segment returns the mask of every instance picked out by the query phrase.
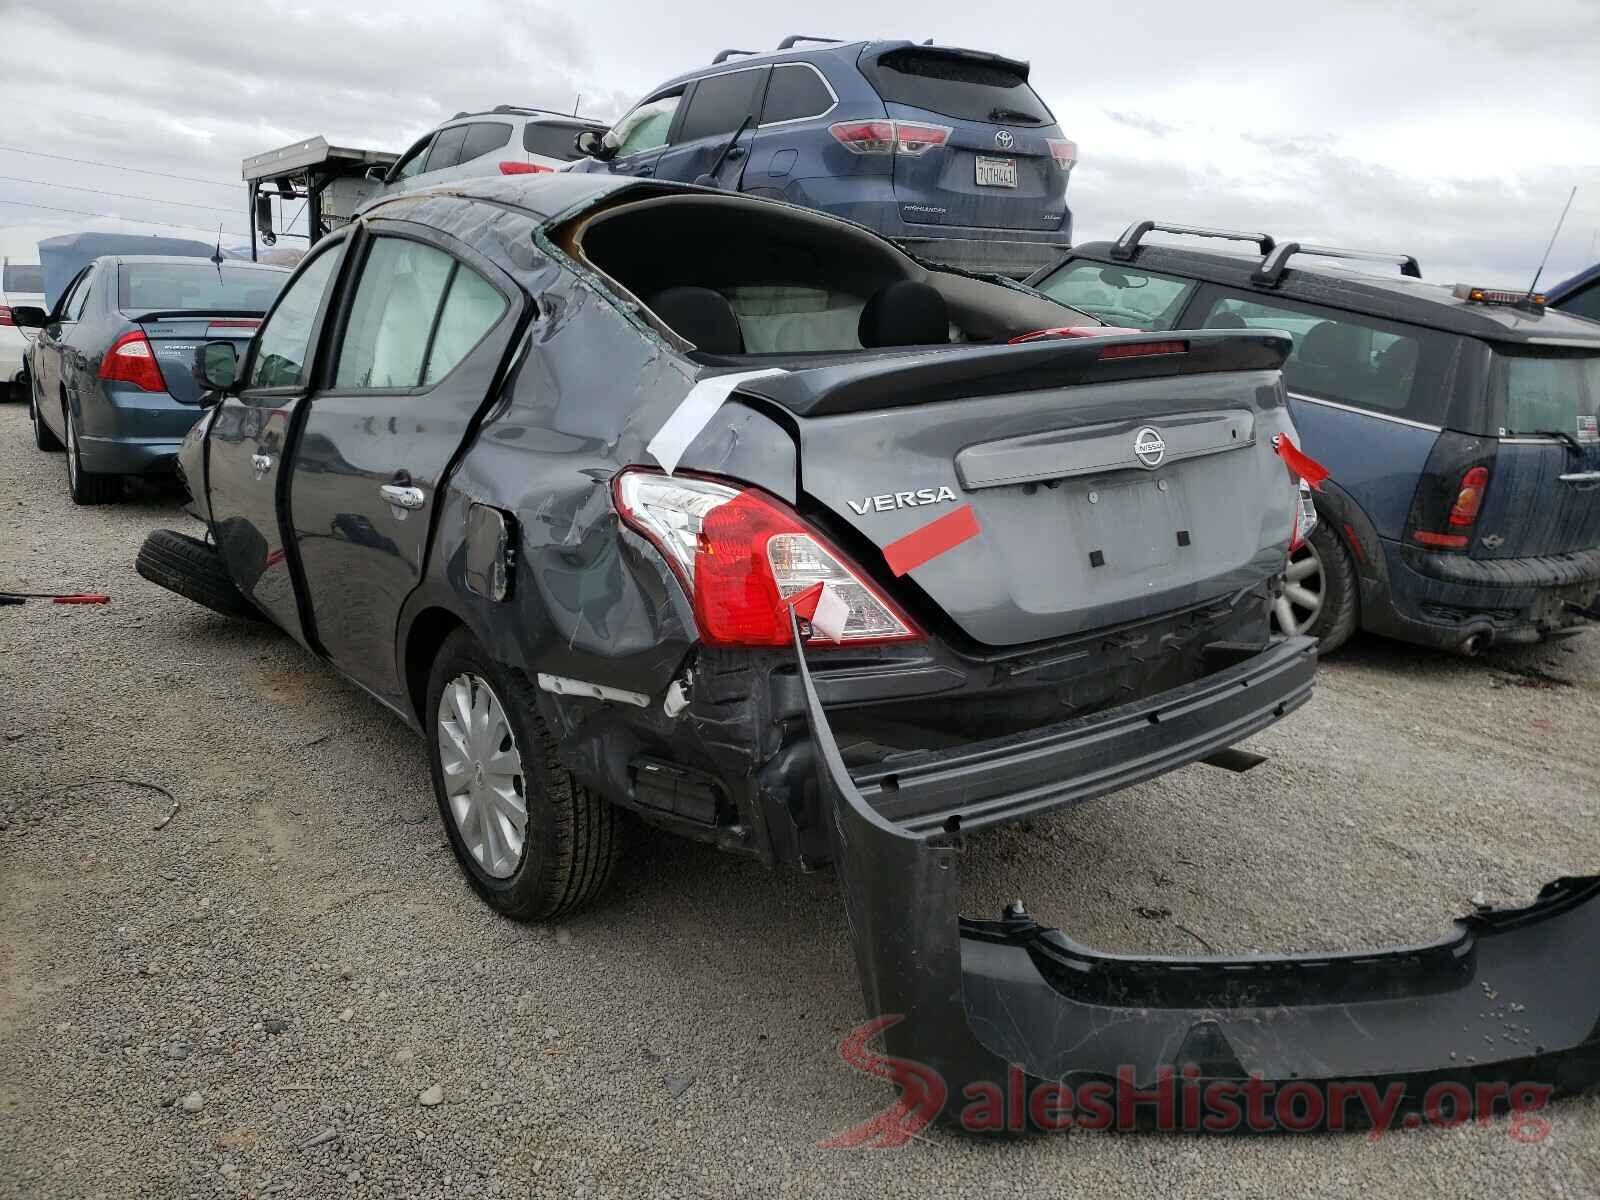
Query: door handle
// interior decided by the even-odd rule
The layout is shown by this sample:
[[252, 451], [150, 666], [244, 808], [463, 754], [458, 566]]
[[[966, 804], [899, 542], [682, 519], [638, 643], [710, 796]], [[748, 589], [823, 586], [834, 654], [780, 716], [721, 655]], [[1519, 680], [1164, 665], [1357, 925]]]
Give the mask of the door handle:
[[425, 504], [425, 495], [421, 488], [396, 484], [382, 484], [378, 490], [385, 501], [400, 508], [410, 510], [420, 509]]
[[637, 176], [651, 176], [654, 172], [654, 165], [646, 164], [638, 167], [630, 173]]
[[1565, 473], [1559, 476], [1560, 482], [1580, 484], [1587, 483], [1600, 483], [1600, 470], [1592, 471]]

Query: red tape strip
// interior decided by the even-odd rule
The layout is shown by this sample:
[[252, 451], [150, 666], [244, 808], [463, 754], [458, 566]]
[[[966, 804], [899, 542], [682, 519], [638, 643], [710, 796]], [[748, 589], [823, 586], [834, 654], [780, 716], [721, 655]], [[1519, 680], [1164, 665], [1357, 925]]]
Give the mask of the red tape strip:
[[1273, 438], [1274, 449], [1290, 469], [1314, 489], [1320, 490], [1320, 484], [1330, 476], [1330, 472], [1318, 462], [1299, 450], [1286, 434], [1277, 434]]
[[884, 547], [883, 554], [894, 576], [902, 576], [979, 534], [981, 530], [972, 505], [967, 504], [902, 537]]

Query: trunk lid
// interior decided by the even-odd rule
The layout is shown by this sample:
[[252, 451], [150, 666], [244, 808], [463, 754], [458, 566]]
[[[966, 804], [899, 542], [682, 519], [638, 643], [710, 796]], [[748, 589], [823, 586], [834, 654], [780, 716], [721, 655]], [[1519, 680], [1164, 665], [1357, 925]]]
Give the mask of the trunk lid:
[[[1184, 334], [1187, 351], [1158, 357], [1100, 361], [1103, 347], [1149, 342], [1149, 335], [937, 352], [821, 367], [751, 382], [744, 387], [797, 413], [802, 501], [822, 510], [848, 550], [913, 611], [930, 601], [974, 643], [1011, 646], [1113, 626], [1197, 605], [1257, 583], [1281, 570], [1298, 492], [1270, 441], [1290, 429], [1278, 369], [1290, 343], [1274, 334]], [[948, 550], [914, 562], [940, 532], [921, 533], [935, 521], [956, 540]], [[916, 549], [902, 579], [892, 579], [891, 564], [906, 564], [908, 546]]]
[[1600, 547], [1600, 354], [1542, 348], [1527, 351], [1498, 347], [1491, 372], [1491, 389], [1502, 416], [1502, 429], [1470, 554], [1476, 559], [1506, 559], [1563, 554]]
[[199, 349], [208, 341], [226, 340], [232, 342], [241, 361], [250, 342], [261, 322], [262, 318], [219, 314], [153, 313], [133, 317], [135, 322], [148, 338], [167, 385], [168, 394], [181, 403], [198, 405], [203, 385], [196, 372]]

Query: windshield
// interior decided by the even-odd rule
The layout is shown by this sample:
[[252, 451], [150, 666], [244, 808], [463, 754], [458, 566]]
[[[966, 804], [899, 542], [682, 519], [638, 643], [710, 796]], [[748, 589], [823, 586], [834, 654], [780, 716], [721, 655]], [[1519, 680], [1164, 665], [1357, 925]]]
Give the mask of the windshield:
[[122, 263], [118, 268], [118, 307], [125, 311], [210, 311], [264, 313], [290, 275], [286, 271], [226, 264], [220, 267], [204, 259], [191, 262]]
[[1175, 324], [1187, 299], [1197, 285], [1192, 281], [1082, 261], [1065, 266], [1037, 284], [1037, 289], [1050, 297], [1110, 324], [1150, 331], [1171, 329]]
[[0, 290], [9, 293], [43, 293], [42, 269], [36, 264], [19, 264], [6, 262], [0, 277]]
[[1502, 430], [1507, 434], [1551, 433], [1568, 435], [1582, 442], [1600, 441], [1600, 354], [1543, 349], [1535, 353], [1513, 353], [1497, 348], [1492, 379], [1497, 399], [1503, 403]]
[[911, 48], [888, 52], [863, 68], [883, 100], [898, 103], [958, 119], [1035, 127], [1054, 123], [1053, 116], [1016, 66], [939, 50]]

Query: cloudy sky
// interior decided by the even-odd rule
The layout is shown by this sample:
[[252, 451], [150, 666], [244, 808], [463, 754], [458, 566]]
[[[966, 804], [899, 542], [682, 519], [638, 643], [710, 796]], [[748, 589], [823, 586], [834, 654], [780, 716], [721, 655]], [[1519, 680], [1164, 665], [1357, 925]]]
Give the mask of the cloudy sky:
[[108, 0], [0, 1], [0, 252], [19, 254], [40, 237], [72, 229], [141, 226], [151, 232], [247, 234], [240, 158], [318, 133], [340, 143], [400, 150], [443, 116], [504, 102], [563, 108], [614, 118], [644, 89], [729, 47], [772, 47], [786, 33], [917, 38], [996, 51], [1033, 62], [1033, 81], [1082, 155], [1069, 191], [1078, 241], [1111, 235], [1138, 217], [1256, 229], [1306, 240], [1413, 252], [1431, 279], [1527, 285], [1572, 186], [1579, 192], [1543, 280], [1552, 283], [1600, 256], [1600, 0], [1405, 0], [1156, 2], [1006, 6], [963, 0], [928, 0], [916, 6], [813, 0], [802, 17], [768, 0], [737, 7], [700, 0], [598, 0], [556, 7], [510, 0], [346, 0], [336, 7], [283, 0], [170, 0], [135, 8]]

